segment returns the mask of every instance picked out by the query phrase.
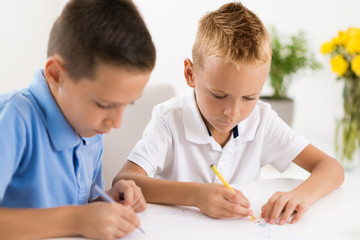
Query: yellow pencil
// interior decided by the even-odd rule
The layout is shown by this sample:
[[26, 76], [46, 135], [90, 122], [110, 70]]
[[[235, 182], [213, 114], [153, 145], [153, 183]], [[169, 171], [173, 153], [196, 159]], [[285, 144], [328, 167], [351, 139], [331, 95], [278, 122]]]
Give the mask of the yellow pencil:
[[[222, 182], [226, 188], [230, 189], [232, 192], [236, 193], [236, 192], [223, 177], [219, 171], [217, 169], [213, 163], [210, 167], [211, 167], [211, 168], [219, 178]], [[251, 216], [252, 220], [255, 220], [255, 218], [252, 214]]]

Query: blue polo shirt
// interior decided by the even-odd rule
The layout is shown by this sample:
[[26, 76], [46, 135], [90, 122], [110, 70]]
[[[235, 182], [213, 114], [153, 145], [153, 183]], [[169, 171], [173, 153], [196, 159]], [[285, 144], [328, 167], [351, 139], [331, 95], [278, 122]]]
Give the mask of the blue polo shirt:
[[12, 208], [45, 208], [66, 205], [77, 205], [84, 204], [96, 197], [91, 187], [94, 182], [103, 187], [101, 157], [103, 149], [103, 138], [101, 134], [91, 138], [80, 138], [67, 121], [53, 98], [50, 92], [42, 70], [38, 70], [35, 74], [33, 81], [27, 89], [0, 94], [0, 206]]

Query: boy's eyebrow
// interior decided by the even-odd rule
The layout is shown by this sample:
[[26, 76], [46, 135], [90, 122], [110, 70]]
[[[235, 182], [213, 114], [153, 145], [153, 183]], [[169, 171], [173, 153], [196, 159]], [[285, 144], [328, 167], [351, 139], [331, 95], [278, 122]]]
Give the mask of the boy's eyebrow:
[[211, 88], [209, 89], [212, 91], [214, 91], [219, 93], [228, 94], [228, 93], [222, 91], [217, 89]]
[[[209, 89], [212, 91], [213, 91], [224, 94], [228, 95], [230, 94], [223, 91], [217, 89], [211, 88]], [[250, 96], [257, 95], [261, 94], [261, 90], [260, 92], [258, 92], [250, 94], [244, 95], [246, 96]]]
[[121, 103], [114, 102], [107, 100], [99, 98], [95, 98], [94, 100], [99, 101], [102, 103], [107, 104], [113, 106], [121, 104]]
[[260, 92], [258, 93], [254, 93], [246, 95], [247, 96], [260, 95], [262, 93]]
[[[113, 106], [122, 104], [124, 103], [119, 102], [115, 102], [99, 98], [98, 99], [98, 100], [105, 103]], [[134, 103], [141, 98], [142, 95], [141, 94], [138, 98], [130, 102], [130, 103]]]

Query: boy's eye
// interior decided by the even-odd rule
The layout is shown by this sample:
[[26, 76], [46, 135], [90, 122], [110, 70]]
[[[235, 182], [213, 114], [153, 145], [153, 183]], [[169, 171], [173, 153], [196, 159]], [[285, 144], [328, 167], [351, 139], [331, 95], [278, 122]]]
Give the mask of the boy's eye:
[[246, 100], [249, 101], [255, 100], [258, 98], [256, 97], [242, 97]]
[[106, 109], [113, 107], [111, 106], [113, 105], [108, 105], [102, 104], [98, 102], [96, 102], [96, 104], [99, 108]]
[[225, 95], [219, 95], [212, 93], [213, 96], [218, 99], [223, 99], [227, 96]]

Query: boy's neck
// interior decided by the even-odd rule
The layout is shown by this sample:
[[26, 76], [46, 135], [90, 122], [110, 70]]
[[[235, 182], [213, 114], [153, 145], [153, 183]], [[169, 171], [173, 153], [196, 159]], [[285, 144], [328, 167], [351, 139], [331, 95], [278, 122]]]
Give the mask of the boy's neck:
[[212, 131], [214, 132], [211, 132], [212, 136], [217, 143], [223, 148], [224, 148], [224, 147], [231, 137], [232, 133], [232, 131], [230, 131], [227, 133], [221, 133], [216, 131]]
[[[209, 127], [210, 123], [207, 122], [206, 119], [203, 118], [205, 124], [209, 134], [209, 136], [212, 136], [215, 141], [223, 148], [225, 148], [224, 147], [231, 137], [231, 136], [233, 133], [234, 129], [229, 131], [230, 132], [225, 133], [219, 132], [214, 129], [215, 128]], [[237, 127], [236, 125], [236, 129], [237, 131]], [[237, 132], [236, 135], [238, 134]]]

